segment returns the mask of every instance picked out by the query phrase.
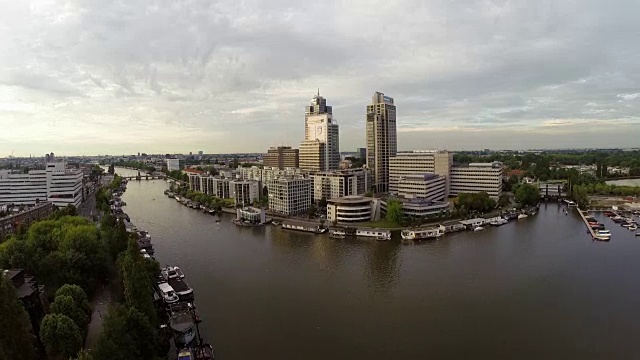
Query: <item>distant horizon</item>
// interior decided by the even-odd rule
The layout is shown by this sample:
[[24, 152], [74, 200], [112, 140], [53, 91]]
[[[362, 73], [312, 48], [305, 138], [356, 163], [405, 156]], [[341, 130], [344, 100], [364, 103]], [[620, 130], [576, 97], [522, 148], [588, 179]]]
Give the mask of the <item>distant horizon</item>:
[[[507, 151], [511, 152], [556, 151], [591, 151], [606, 150], [635, 151], [640, 150], [640, 147], [596, 147], [598, 148], [589, 147], [579, 148], [573, 147], [571, 148], [542, 148], [520, 149], [493, 149], [489, 148], [483, 149], [461, 150], [457, 149], [431, 149], [427, 148], [417, 149], [404, 149], [398, 150], [398, 152], [421, 151], [446, 151], [454, 153], [459, 152], [482, 152], [486, 151], [497, 152]], [[121, 154], [100, 154], [86, 155], [88, 154], [76, 155], [60, 154], [53, 151], [55, 157], [103, 157], [107, 156], [112, 157], [123, 157], [138, 156], [137, 153]], [[148, 156], [182, 155], [184, 156], [200, 156], [195, 151], [190, 155], [189, 152], [184, 153], [176, 152], [149, 153], [140, 151], [141, 157], [143, 153]], [[223, 153], [211, 153], [203, 152], [203, 155], [253, 155], [264, 154], [267, 152], [245, 152]], [[10, 156], [0, 157], [3, 160], [14, 158], [20, 159], [31, 158], [44, 158], [47, 153], [42, 155], [20, 156]], [[358, 153], [358, 149], [341, 151], [339, 153]]]

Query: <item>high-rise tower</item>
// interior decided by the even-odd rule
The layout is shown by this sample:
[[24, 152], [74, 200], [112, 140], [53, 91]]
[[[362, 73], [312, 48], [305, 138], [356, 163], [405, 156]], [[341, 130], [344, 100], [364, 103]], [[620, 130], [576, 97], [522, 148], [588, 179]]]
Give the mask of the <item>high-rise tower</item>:
[[366, 159], [367, 167], [373, 171], [374, 183], [376, 188], [376, 192], [387, 192], [389, 189], [389, 161], [390, 157], [395, 156], [397, 151], [396, 118], [396, 107], [394, 104], [394, 99], [379, 92], [375, 92], [372, 99], [372, 104], [367, 106], [366, 115], [366, 142], [367, 154]]
[[339, 127], [337, 123], [333, 118], [332, 107], [326, 105], [326, 100], [318, 94], [312, 98], [310, 105], [305, 108], [305, 138], [300, 147], [300, 168], [304, 170], [313, 171], [325, 171], [338, 169], [340, 160], [339, 143]]

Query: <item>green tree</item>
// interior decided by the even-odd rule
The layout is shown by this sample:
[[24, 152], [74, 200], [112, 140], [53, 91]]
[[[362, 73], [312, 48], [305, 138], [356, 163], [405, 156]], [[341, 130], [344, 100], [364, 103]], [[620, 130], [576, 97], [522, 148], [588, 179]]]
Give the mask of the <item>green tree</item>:
[[50, 312], [54, 314], [60, 314], [65, 315], [73, 320], [76, 325], [77, 325], [83, 334], [86, 330], [88, 322], [87, 314], [77, 305], [72, 297], [67, 295], [56, 295], [55, 300], [50, 307]]
[[65, 284], [56, 291], [55, 296], [55, 301], [60, 296], [70, 296], [74, 302], [84, 313], [88, 315], [92, 312], [89, 303], [88, 298], [84, 290], [80, 286], [71, 284]]
[[40, 328], [40, 339], [45, 348], [47, 354], [51, 358], [68, 359], [78, 353], [82, 345], [82, 339], [80, 330], [74, 321], [66, 315], [58, 314], [47, 314], [43, 319]]
[[498, 200], [498, 207], [500, 207], [502, 208], [507, 206], [510, 205], [510, 196], [507, 194], [501, 194]]
[[326, 208], [327, 206], [327, 201], [326, 197], [323, 196], [320, 200], [318, 204], [318, 207], [321, 208]]
[[540, 193], [539, 189], [535, 186], [530, 184], [523, 184], [519, 186], [515, 193], [515, 199], [520, 205], [525, 206], [530, 206], [538, 204], [540, 200]]
[[403, 219], [404, 215], [402, 205], [400, 201], [393, 199], [388, 201], [387, 206], [386, 216], [386, 220], [392, 223], [397, 224], [401, 223]]
[[147, 318], [155, 325], [156, 319], [156, 315], [152, 300], [152, 285], [144, 263], [144, 258], [140, 255], [137, 244], [134, 240], [130, 240], [129, 245], [123, 257], [120, 261], [120, 272], [123, 283], [125, 299], [128, 306], [136, 308], [148, 317]]
[[95, 360], [129, 359], [152, 360], [156, 360], [159, 347], [158, 333], [147, 317], [141, 312], [135, 308], [129, 308], [119, 305], [115, 305], [109, 312], [105, 320], [102, 333], [97, 344], [94, 355]]
[[4, 276], [0, 275], [0, 311], [2, 322], [2, 326], [0, 326], [0, 359], [23, 359], [27, 360], [36, 359], [35, 348], [36, 341], [31, 331], [31, 324], [27, 313], [19, 301], [15, 289], [9, 280]]
[[317, 211], [317, 207], [313, 204], [311, 204], [308, 210], [308, 218], [310, 219], [314, 217], [315, 217], [316, 211]]

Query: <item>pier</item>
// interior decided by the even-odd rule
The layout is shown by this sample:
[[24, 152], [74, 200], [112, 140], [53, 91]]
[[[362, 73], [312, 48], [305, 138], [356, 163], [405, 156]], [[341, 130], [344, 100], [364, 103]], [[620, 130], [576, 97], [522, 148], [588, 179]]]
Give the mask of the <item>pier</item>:
[[577, 208], [577, 209], [579, 213], [589, 232], [594, 240], [597, 240], [608, 241], [609, 239], [603, 237], [596, 234], [595, 230], [590, 226], [587, 219], [586, 220], [585, 212], [587, 211], [583, 211], [579, 208]]

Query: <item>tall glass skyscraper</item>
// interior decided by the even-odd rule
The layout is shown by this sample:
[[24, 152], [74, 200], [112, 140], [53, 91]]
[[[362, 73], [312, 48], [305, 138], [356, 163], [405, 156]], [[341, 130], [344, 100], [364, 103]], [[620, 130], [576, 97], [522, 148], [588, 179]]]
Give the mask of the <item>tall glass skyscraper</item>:
[[397, 149], [396, 120], [396, 107], [394, 104], [394, 99], [379, 92], [375, 92], [373, 96], [371, 104], [367, 106], [366, 113], [366, 146], [367, 150], [366, 163], [368, 168], [372, 170], [376, 192], [389, 192], [389, 159], [396, 155]]

